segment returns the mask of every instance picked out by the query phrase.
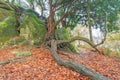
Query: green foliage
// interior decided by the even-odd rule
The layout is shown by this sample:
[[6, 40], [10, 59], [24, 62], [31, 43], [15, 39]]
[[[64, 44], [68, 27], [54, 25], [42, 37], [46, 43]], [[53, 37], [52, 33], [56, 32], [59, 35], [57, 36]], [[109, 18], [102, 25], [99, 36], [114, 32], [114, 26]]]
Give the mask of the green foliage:
[[[107, 30], [110, 32], [115, 30], [119, 30], [118, 27], [117, 25], [116, 27], [116, 22], [118, 19], [117, 13], [118, 14], [119, 14], [120, 6], [120, 1], [118, 0], [111, 1], [107, 0], [98, 0], [100, 1], [96, 1], [93, 3], [94, 5], [92, 8], [92, 10], [96, 12], [95, 15], [96, 13], [96, 18], [98, 18], [96, 21], [94, 17], [95, 22], [96, 22], [101, 25], [102, 26], [100, 26], [102, 30], [104, 27], [108, 29]], [[110, 24], [108, 24], [106, 26], [106, 22]], [[104, 24], [104, 25], [101, 24], [105, 23]], [[107, 22], [106, 20], [107, 18]]]
[[116, 57], [119, 57], [120, 59], [120, 49], [116, 49]]
[[[71, 32], [70, 28], [64, 28], [66, 27], [59, 28], [59, 27], [55, 30], [55, 34], [57, 38], [57, 39], [62, 40], [70, 40], [71, 39], [71, 35], [70, 30]], [[76, 52], [77, 48], [75, 47], [73, 43], [69, 44], [63, 44], [59, 46], [62, 47], [62, 48], [67, 50], [71, 52]]]
[[[105, 48], [105, 53], [109, 53], [110, 52], [110, 54], [108, 54], [112, 56], [120, 57], [120, 33], [119, 32], [118, 33], [117, 32], [111, 32], [111, 33], [108, 33], [105, 43], [103, 44], [104, 47], [107, 47]], [[106, 48], [107, 48], [107, 49]], [[111, 52], [110, 51], [111, 51]]]
[[[63, 26], [67, 27], [66, 26], [66, 24], [69, 24], [68, 28], [69, 26], [72, 30], [75, 26], [76, 28], [76, 24], [79, 23], [83, 24], [88, 26], [89, 22], [88, 24], [89, 20], [87, 19], [90, 19], [91, 25], [92, 26], [96, 25], [95, 26], [96, 28], [100, 28], [103, 32], [105, 28], [107, 28], [109, 32], [110, 31], [117, 30], [119, 29], [118, 26], [115, 25], [117, 20], [118, 20], [117, 14], [119, 14], [120, 6], [120, 1], [118, 0], [111, 1], [107, 0], [89, 0], [91, 1], [87, 0], [88, 1], [84, 0], [80, 0], [82, 1], [75, 1], [77, 2], [73, 5], [69, 7], [64, 7], [57, 11], [59, 13], [57, 13], [58, 15], [56, 16], [63, 16], [66, 12], [66, 10], [74, 9], [75, 11], [67, 16], [62, 22], [63, 22]], [[88, 18], [87, 14], [90, 13], [90, 17], [89, 15], [90, 18]], [[108, 24], [109, 23], [106, 27], [106, 25], [106, 21]], [[107, 18], [107, 22], [106, 20], [106, 16]]]
[[57, 34], [58, 39], [63, 40], [70, 40], [71, 38], [70, 30], [63, 27], [64, 28], [57, 28], [55, 31], [56, 36]]
[[106, 55], [113, 57], [113, 56], [119, 58], [120, 58], [120, 50], [118, 49], [112, 50], [109, 48], [105, 48], [104, 53]]
[[10, 46], [15, 45], [20, 45], [20, 43], [21, 43], [26, 40], [25, 39], [24, 37], [16, 37], [11, 39], [4, 44], [6, 44]]
[[18, 35], [18, 33], [16, 27], [16, 20], [11, 14], [11, 18], [9, 15], [9, 17], [5, 16], [7, 17], [1, 21], [0, 22], [0, 38], [1, 36], [0, 40], [0, 44], [1, 44], [6, 41], [10, 39], [12, 37]]
[[120, 30], [118, 29], [120, 28], [116, 25], [116, 21], [119, 19], [117, 15], [119, 13], [115, 12], [110, 14], [109, 13], [108, 20], [109, 24], [108, 24], [107, 28], [109, 32], [116, 31]]
[[22, 15], [22, 19], [21, 26], [20, 35], [25, 37], [26, 39], [31, 41], [31, 44], [40, 44], [42, 42], [46, 32], [45, 23], [45, 21], [39, 19], [37, 15], [32, 12], [29, 11], [27, 12], [26, 13]]
[[109, 48], [105, 48], [105, 52], [104, 53], [109, 56], [111, 54], [111, 50]]
[[[105, 22], [106, 22], [105, 18], [107, 17], [108, 18], [107, 22], [109, 22], [108, 27], [107, 27], [109, 31], [118, 30], [118, 28], [115, 24], [115, 22], [116, 22], [118, 18], [116, 17], [119, 12], [120, 8], [120, 1], [118, 0], [52, 0], [50, 1], [52, 1], [51, 7], [53, 7], [55, 15], [53, 15], [54, 19], [54, 20], [58, 21], [56, 20], [60, 18], [68, 11], [68, 12], [70, 11], [74, 11], [72, 12], [68, 15], [61, 21], [64, 28], [65, 27], [70, 27], [72, 29], [77, 25], [75, 24], [79, 23], [83, 24], [88, 25], [88, 18], [87, 13], [89, 12], [87, 8], [89, 6], [90, 10], [90, 19], [93, 25], [96, 25], [96, 27], [101, 29], [101, 30], [106, 28]], [[45, 13], [47, 9], [47, 12], [51, 12], [48, 10], [50, 10], [48, 6], [50, 6], [49, 1], [51, 0], [28, 0], [24, 0], [28, 3], [26, 4], [27, 3], [22, 2], [19, 0], [18, 2], [14, 1], [15, 6], [19, 6], [19, 4], [23, 4], [24, 3], [24, 5], [20, 5], [22, 8], [25, 4], [29, 9], [33, 9], [33, 11], [35, 7], [34, 4], [35, 3], [39, 5], [41, 9], [41, 15], [45, 15], [47, 14], [44, 14], [44, 11]], [[6, 1], [10, 3], [12, 1]], [[51, 16], [49, 15], [47, 15], [47, 16]], [[88, 5], [89, 3], [90, 5]], [[100, 26], [97, 26], [98, 25]]]
[[115, 33], [117, 34], [113, 34], [109, 36], [109, 40], [111, 41], [120, 40], [120, 33]]
[[11, 46], [15, 45], [24, 46], [30, 46], [30, 41], [27, 40], [23, 37], [16, 37], [12, 38], [9, 40], [5, 42], [4, 43], [1, 48], [3, 48], [3, 49], [8, 47]]
[[[14, 16], [14, 11], [10, 11], [5, 9], [0, 8], [0, 21], [2, 21], [9, 16]], [[0, 5], [0, 7], [1, 7], [1, 6]]]
[[13, 53], [16, 57], [20, 57], [31, 56], [33, 54], [31, 52], [27, 51], [14, 51]]
[[7, 27], [7, 23], [3, 21], [4, 22], [0, 22], [1, 29], [2, 28], [6, 28]]

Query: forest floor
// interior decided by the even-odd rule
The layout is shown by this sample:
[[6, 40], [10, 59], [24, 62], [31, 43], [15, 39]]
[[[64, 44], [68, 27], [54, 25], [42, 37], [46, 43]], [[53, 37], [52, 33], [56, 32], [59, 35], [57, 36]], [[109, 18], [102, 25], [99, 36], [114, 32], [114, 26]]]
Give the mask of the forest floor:
[[[48, 49], [40, 48], [33, 48], [29, 49], [28, 47], [8, 47], [10, 48], [0, 50], [0, 61], [8, 59], [12, 59], [15, 58], [13, 51], [18, 50], [18, 49], [23, 51], [27, 51], [28, 50], [32, 52], [32, 55], [24, 58], [28, 59], [26, 61], [18, 62], [11, 61], [9, 64], [1, 65], [0, 66], [0, 80], [90, 80], [89, 78], [83, 75], [69, 69], [64, 67], [65, 66], [59, 66], [53, 59], [50, 54], [50, 52]], [[112, 79], [113, 80], [120, 80], [120, 60], [114, 57], [109, 57], [104, 55], [98, 54], [97, 53], [92, 51], [88, 49], [84, 49], [80, 51], [78, 55], [70, 54], [69, 55], [74, 61], [82, 64], [88, 67], [89, 68], [93, 69], [103, 75]], [[68, 59], [67, 56], [63, 55], [60, 54], [60, 57], [67, 59]], [[66, 54], [68, 54], [67, 52]]]

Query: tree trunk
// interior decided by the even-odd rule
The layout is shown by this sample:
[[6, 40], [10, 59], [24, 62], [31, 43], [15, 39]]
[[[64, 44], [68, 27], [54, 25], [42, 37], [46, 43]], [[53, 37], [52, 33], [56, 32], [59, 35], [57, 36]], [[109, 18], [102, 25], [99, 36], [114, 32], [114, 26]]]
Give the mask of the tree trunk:
[[92, 24], [90, 20], [90, 2], [88, 0], [88, 4], [87, 11], [88, 11], [87, 15], [88, 17], [88, 21], [89, 33], [90, 40], [93, 42], [92, 31]]
[[85, 65], [79, 64], [70, 60], [66, 60], [59, 57], [57, 53], [57, 42], [54, 40], [52, 40], [51, 43], [51, 50], [50, 48], [51, 52], [51, 55], [59, 65], [64, 66], [68, 68], [70, 68], [79, 73], [81, 73], [87, 76], [93, 80], [110, 80], [110, 79], [106, 77], [91, 69], [84, 66]]

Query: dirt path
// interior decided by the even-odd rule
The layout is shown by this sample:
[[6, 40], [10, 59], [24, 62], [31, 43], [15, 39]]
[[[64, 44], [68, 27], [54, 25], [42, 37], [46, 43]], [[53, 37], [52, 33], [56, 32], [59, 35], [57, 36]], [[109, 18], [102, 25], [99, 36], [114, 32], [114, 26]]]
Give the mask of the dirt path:
[[[81, 74], [79, 74], [69, 69], [65, 68], [62, 66], [57, 65], [55, 61], [54, 61], [50, 55], [50, 54], [49, 50], [41, 48], [37, 49], [33, 49], [31, 50], [32, 54], [32, 56], [27, 57], [27, 61], [25, 62], [10, 63], [5, 65], [0, 65], [0, 80], [91, 80], [88, 77], [84, 76]], [[83, 64], [87, 66], [106, 76], [112, 79], [113, 80], [120, 80], [120, 62], [118, 61], [114, 58], [112, 58], [105, 56], [97, 54], [88, 50], [82, 50], [77, 56], [71, 55], [72, 59], [73, 57], [75, 61]], [[3, 60], [9, 58], [13, 58], [14, 56], [11, 52], [19, 48], [12, 47], [4, 50], [0, 50], [0, 60]], [[27, 47], [22, 47], [22, 50], [28, 50]], [[61, 57], [66, 58], [65, 56], [61, 55]]]

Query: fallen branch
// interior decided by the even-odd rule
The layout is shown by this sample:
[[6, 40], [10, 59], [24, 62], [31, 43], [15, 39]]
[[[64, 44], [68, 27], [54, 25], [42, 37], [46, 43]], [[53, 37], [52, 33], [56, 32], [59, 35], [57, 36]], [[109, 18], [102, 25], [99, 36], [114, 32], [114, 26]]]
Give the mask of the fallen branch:
[[110, 80], [110, 79], [106, 77], [91, 69], [84, 66], [85, 65], [79, 64], [70, 60], [66, 60], [59, 57], [57, 53], [57, 44], [61, 43], [54, 40], [51, 41], [51, 46], [50, 51], [51, 49], [51, 55], [54, 59], [59, 65], [64, 66], [68, 68], [70, 68], [79, 73], [81, 73], [87, 76], [93, 80]]
[[8, 60], [3, 60], [5, 61], [0, 61], [0, 65], [2, 65], [10, 63], [10, 61]]
[[2, 65], [10, 63], [23, 62], [27, 60], [25, 57], [20, 57], [22, 58], [13, 58], [0, 61], [0, 65]]

